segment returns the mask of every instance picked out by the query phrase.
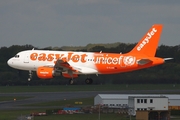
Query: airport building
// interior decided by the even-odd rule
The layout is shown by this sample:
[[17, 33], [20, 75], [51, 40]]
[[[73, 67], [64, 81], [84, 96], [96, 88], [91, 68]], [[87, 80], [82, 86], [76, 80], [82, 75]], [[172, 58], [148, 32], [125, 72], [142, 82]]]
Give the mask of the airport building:
[[121, 108], [119, 107], [123, 108], [128, 107], [128, 101], [129, 97], [149, 97], [147, 96], [151, 97], [154, 96], [152, 97], [157, 97], [164, 96], [168, 98], [168, 105], [169, 109], [175, 109], [180, 110], [180, 95], [176, 94], [160, 94], [162, 95], [158, 94], [99, 94], [95, 96], [94, 101], [94, 105], [98, 105], [100, 104], [107, 107], [112, 108]]
[[170, 111], [168, 110], [175, 109], [179, 109], [180, 111], [180, 95], [164, 94], [165, 95], [151, 94], [98, 94], [94, 99], [94, 105], [100, 105], [107, 110], [107, 108], [111, 110], [111, 112], [113, 108], [114, 110], [119, 112], [124, 111], [128, 114], [134, 116], [136, 116], [136, 119], [141, 119], [145, 120], [154, 119], [169, 119], [170, 117]]
[[137, 116], [136, 117], [136, 119], [141, 120], [141, 119], [145, 120], [154, 119], [152, 120], [160, 118], [162, 120], [168, 120], [170, 117], [170, 113], [168, 109], [168, 97], [162, 96], [137, 96], [139, 97], [135, 96], [130, 96], [128, 99], [128, 108], [129, 106], [128, 110], [129, 115]]

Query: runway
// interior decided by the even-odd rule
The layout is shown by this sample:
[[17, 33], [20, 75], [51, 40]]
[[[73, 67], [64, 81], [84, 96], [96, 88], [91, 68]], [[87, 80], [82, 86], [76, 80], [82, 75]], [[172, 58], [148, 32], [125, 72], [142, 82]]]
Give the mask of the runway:
[[[22, 100], [18, 100], [14, 101], [15, 100], [7, 101], [0, 102], [0, 110], [10, 110], [23, 109], [40, 108], [44, 108], [42, 107], [38, 107], [24, 106], [22, 105], [31, 104], [45, 102], [55, 101], [59, 100], [63, 100], [65, 99], [67, 100], [72, 99], [85, 98], [94, 97], [98, 94], [149, 94], [176, 94], [180, 93], [180, 90], [126, 90], [121, 91], [87, 91], [69, 92], [35, 92], [29, 93], [25, 92], [21, 93], [2, 93], [1, 92], [0, 97], [7, 96], [19, 96], [30, 97], [30, 98]], [[54, 105], [53, 108], [55, 107]]]

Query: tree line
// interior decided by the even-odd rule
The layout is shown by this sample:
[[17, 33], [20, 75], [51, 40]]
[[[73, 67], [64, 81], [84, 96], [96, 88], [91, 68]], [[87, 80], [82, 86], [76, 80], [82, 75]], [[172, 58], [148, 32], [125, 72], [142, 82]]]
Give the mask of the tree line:
[[[175, 59], [166, 62], [165, 64], [150, 68], [124, 73], [109, 75], [91, 75], [91, 77], [94, 81], [93, 85], [94, 84], [147, 84], [176, 84], [180, 83], [180, 45], [172, 46], [160, 45], [157, 49], [156, 56], [159, 57], [165, 58], [170, 57]], [[1, 47], [0, 50], [0, 85], [61, 85], [68, 84], [68, 79], [61, 76], [46, 80], [39, 79], [36, 74], [35, 72], [34, 72], [32, 80], [30, 82], [26, 79], [30, 76], [28, 71], [17, 70], [12, 68], [7, 65], [7, 60], [15, 55], [19, 52], [24, 50], [39, 49], [31, 45], [12, 45], [14, 46], [6, 47]], [[84, 47], [75, 51], [79, 51], [97, 52], [101, 51], [103, 52], [118, 53], [126, 53], [130, 51], [136, 44], [130, 44], [120, 43], [120, 44], [114, 47], [107, 47], [103, 45], [98, 45], [91, 47], [87, 47], [89, 48]], [[83, 75], [77, 78], [77, 84], [85, 84], [84, 81], [85, 80], [87, 76]], [[54, 48], [50, 47], [45, 47], [47, 48], [42, 48], [40, 49], [47, 50], [62, 50], [64, 49], [58, 47]], [[72, 51], [73, 49], [75, 47], [72, 47]]]

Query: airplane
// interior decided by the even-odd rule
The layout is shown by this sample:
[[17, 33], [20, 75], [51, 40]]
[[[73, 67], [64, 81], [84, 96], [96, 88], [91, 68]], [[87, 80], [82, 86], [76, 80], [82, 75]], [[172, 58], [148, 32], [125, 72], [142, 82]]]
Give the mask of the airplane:
[[[75, 81], [74, 78], [76, 78], [80, 75], [101, 74], [113, 74], [127, 72], [147, 68], [162, 64], [167, 60], [174, 59], [172, 58], [165, 58], [155, 57], [156, 52], [160, 38], [163, 26], [162, 24], [154, 24], [147, 32], [137, 44], [130, 52], [124, 54], [120, 53], [103, 53], [102, 51], [98, 52], [85, 52], [65, 51], [61, 51], [39, 50], [33, 50], [35, 49], [30, 50], [22, 51], [18, 53], [13, 57], [8, 60], [7, 63], [10, 67], [21, 70], [25, 70], [29, 71], [29, 76], [28, 80], [30, 81], [32, 77], [32, 71], [36, 71], [37, 76], [42, 79], [50, 79], [57, 76], [62, 76], [68, 78], [70, 78], [69, 83], [73, 85]], [[88, 76], [86, 80], [85, 79], [86, 84], [90, 84], [94, 81]]]

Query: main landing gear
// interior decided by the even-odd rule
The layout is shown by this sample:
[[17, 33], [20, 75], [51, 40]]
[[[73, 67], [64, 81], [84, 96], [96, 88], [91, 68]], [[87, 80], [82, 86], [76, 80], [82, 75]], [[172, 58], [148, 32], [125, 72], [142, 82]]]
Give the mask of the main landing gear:
[[86, 84], [92, 84], [93, 82], [94, 81], [90, 78], [87, 78], [85, 81]]
[[29, 71], [29, 76], [28, 81], [31, 81], [33, 74], [33, 72], [31, 71]]
[[[93, 82], [94, 81], [90, 78], [87, 78], [85, 81], [86, 84], [92, 84]], [[73, 79], [70, 79], [69, 82], [70, 85], [74, 85], [77, 81]]]

